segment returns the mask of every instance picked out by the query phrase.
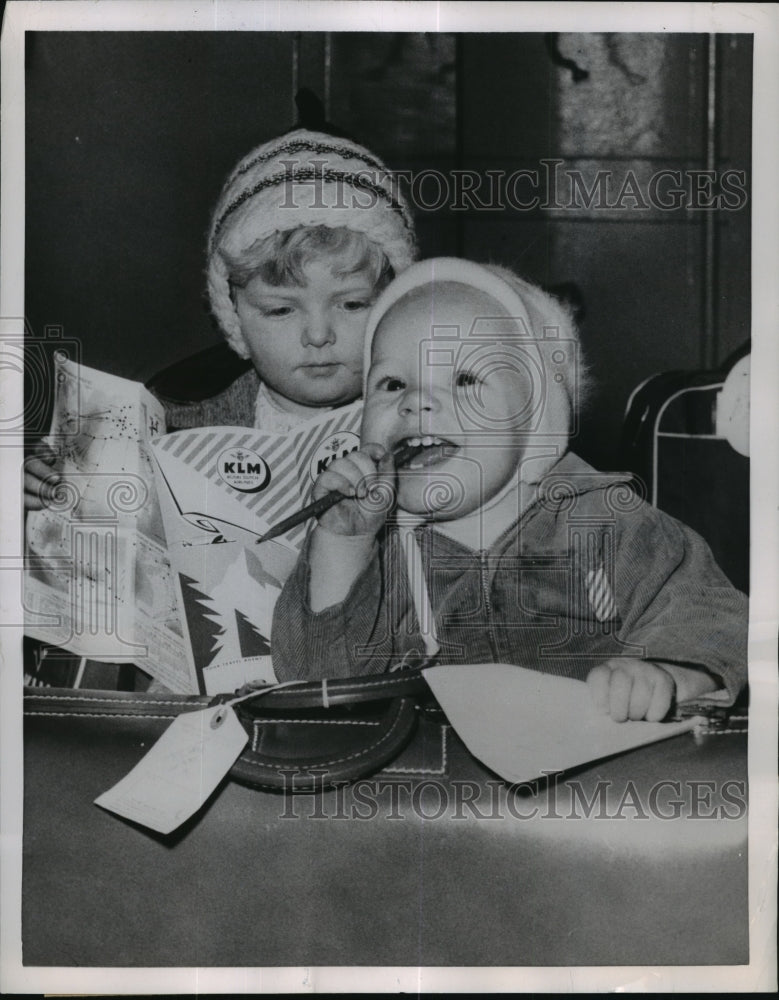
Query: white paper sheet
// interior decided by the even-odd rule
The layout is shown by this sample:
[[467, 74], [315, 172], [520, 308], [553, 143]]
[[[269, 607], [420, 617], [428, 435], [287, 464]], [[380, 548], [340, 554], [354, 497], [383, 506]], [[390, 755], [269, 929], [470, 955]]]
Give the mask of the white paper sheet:
[[555, 676], [513, 665], [491, 663], [471, 665], [445, 665], [426, 668], [423, 672], [435, 696], [455, 730], [472, 754], [507, 781], [521, 783], [679, 734], [693, 728], [701, 720], [693, 718], [677, 723], [630, 721], [619, 723], [598, 712], [592, 704], [584, 682]]

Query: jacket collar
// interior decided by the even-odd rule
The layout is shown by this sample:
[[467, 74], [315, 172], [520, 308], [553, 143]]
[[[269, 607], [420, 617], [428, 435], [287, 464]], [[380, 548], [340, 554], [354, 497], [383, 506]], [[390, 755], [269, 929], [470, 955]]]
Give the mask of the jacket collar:
[[[539, 503], [548, 509], [562, 507], [567, 499], [618, 484], [628, 484], [634, 478], [629, 472], [605, 473], [595, 469], [574, 453], [566, 452], [539, 481], [523, 505], [519, 517], [538, 509]], [[446, 538], [458, 545], [472, 551], [501, 548], [503, 543], [516, 529], [518, 522], [515, 518], [485, 543], [485, 536], [471, 537], [459, 530], [447, 530], [447, 522], [425, 522], [416, 515], [396, 514], [398, 523], [417, 532], [426, 531]]]
[[595, 469], [573, 452], [568, 451], [543, 477], [539, 483], [539, 497], [554, 503], [569, 497], [581, 495], [596, 490], [601, 490], [612, 485], [630, 483], [634, 477], [630, 472], [602, 472]]

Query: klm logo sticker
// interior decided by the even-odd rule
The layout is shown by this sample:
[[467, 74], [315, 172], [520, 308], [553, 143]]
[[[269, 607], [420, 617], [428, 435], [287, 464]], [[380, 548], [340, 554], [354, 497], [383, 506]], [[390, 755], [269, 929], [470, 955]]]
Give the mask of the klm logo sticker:
[[256, 493], [265, 489], [271, 481], [271, 472], [267, 462], [259, 455], [251, 451], [240, 448], [232, 448], [222, 452], [217, 459], [217, 470], [221, 479], [232, 488], [243, 493]]
[[319, 475], [333, 462], [359, 448], [360, 440], [358, 434], [348, 431], [341, 431], [325, 439], [316, 450], [310, 462], [310, 476], [313, 483]]

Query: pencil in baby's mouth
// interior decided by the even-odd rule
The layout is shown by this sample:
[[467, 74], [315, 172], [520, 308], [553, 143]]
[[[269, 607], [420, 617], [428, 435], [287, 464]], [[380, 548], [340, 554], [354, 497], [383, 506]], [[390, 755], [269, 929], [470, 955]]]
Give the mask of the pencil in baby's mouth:
[[[256, 544], [271, 540], [289, 531], [313, 517], [319, 517], [337, 503], [346, 498], [345, 494], [338, 491], [332, 491], [293, 514], [272, 528], [257, 540]], [[413, 445], [409, 443], [403, 444], [392, 453], [396, 467], [410, 461], [424, 449], [424, 445], [421, 443]]]

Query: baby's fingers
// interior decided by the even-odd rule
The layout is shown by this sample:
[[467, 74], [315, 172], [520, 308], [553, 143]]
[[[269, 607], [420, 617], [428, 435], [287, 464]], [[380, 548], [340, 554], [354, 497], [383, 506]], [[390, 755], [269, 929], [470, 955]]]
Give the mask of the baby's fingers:
[[359, 453], [368, 457], [372, 463], [375, 470], [379, 474], [394, 470], [394, 459], [392, 453], [387, 451], [383, 445], [375, 442], [367, 442], [362, 445]]
[[609, 661], [594, 667], [586, 679], [595, 708], [605, 714], [609, 714], [614, 721], [623, 722], [628, 719], [633, 720], [661, 721], [667, 714], [672, 705], [675, 687], [673, 677], [654, 663], [626, 659], [621, 662]]
[[320, 475], [316, 482], [313, 492], [313, 498], [317, 499], [330, 492], [336, 491], [341, 493], [346, 497], [354, 497], [356, 493], [356, 485], [361, 477], [339, 466], [339, 469], [330, 469]]
[[631, 678], [631, 684], [628, 708], [628, 718], [635, 721], [645, 719], [653, 696], [654, 686], [652, 679], [642, 675], [638, 675]]
[[629, 716], [633, 679], [626, 673], [620, 669], [614, 669], [612, 673], [609, 688], [609, 713], [614, 721], [623, 722], [627, 720]]
[[614, 721], [623, 722], [629, 718], [633, 680], [628, 674], [618, 667], [613, 669], [607, 662], [597, 666], [588, 674], [587, 681], [596, 708], [604, 714], [609, 714]]
[[377, 460], [373, 456], [374, 448], [370, 446], [351, 453], [348, 458], [359, 469], [360, 477], [356, 484], [356, 496], [361, 499], [366, 497], [377, 479]]
[[649, 705], [644, 716], [647, 721], [654, 722], [662, 721], [671, 709], [675, 693], [675, 683], [672, 677], [660, 668], [658, 668], [658, 675], [652, 693]]
[[364, 493], [367, 488], [366, 479], [375, 475], [375, 467], [370, 457], [356, 451], [335, 462], [321, 474], [317, 480], [313, 496], [317, 498], [331, 491], [338, 491], [349, 497], [355, 497]]
[[609, 689], [611, 674], [612, 672], [606, 663], [602, 663], [592, 669], [587, 676], [586, 682], [589, 689], [592, 702], [597, 710], [603, 714], [607, 714], [609, 710]]
[[395, 496], [396, 473], [393, 454], [379, 444], [370, 442], [362, 446], [362, 450], [369, 455], [374, 464], [374, 472], [372, 477], [368, 482], [368, 488], [365, 496], [373, 509], [377, 512], [382, 511], [386, 514], [394, 504]]

